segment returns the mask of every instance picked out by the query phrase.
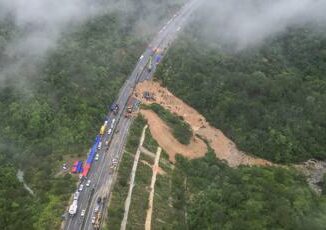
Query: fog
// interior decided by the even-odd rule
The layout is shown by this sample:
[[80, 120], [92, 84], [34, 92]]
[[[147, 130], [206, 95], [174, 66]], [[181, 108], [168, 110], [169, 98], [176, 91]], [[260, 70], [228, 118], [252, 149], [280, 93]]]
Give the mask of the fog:
[[62, 1], [44, 0], [1, 0], [0, 5], [2, 17], [9, 14], [14, 17], [14, 21], [17, 26], [24, 31], [22, 35], [14, 40], [9, 48], [8, 52], [15, 54], [29, 54], [34, 55], [41, 54], [46, 50], [54, 45], [57, 38], [64, 28], [70, 24], [81, 21], [89, 17], [93, 13], [86, 1], [80, 0], [66, 0]]
[[[13, 19], [16, 30], [10, 41], [5, 42], [5, 47], [3, 47], [3, 40], [0, 35], [0, 49], [10, 61], [6, 63], [0, 63], [0, 88], [4, 83], [6, 79], [14, 79], [16, 85], [25, 85], [27, 81], [20, 81], [28, 76], [37, 75], [37, 71], [49, 50], [55, 48], [58, 40], [64, 32], [94, 16], [116, 10], [122, 10], [127, 14], [137, 7], [137, 2], [126, 0], [122, 1], [112, 0], [62, 0], [58, 1], [48, 0], [0, 0], [0, 21], [9, 17]], [[265, 39], [282, 32], [290, 26], [316, 22], [326, 24], [326, 0], [201, 0], [205, 3], [201, 11], [205, 16], [204, 34], [213, 39], [217, 39], [233, 44], [236, 49], [241, 49], [263, 43]], [[135, 29], [140, 36], [148, 31], [153, 24], [154, 19], [147, 15], [142, 15]], [[159, 12], [160, 6], [148, 0], [153, 12]]]
[[2, 43], [0, 47], [7, 58], [7, 63], [1, 63], [0, 76], [0, 86], [4, 84], [4, 80], [9, 79], [16, 81], [14, 84], [25, 84], [27, 81], [19, 81], [23, 78], [28, 78], [28, 75], [36, 74], [37, 67], [42, 61], [45, 55], [49, 49], [54, 48], [60, 35], [70, 27], [82, 22], [92, 16], [98, 14], [98, 7], [90, 1], [84, 0], [62, 0], [58, 1], [48, 0], [0, 0], [0, 20], [10, 20], [12, 28], [10, 30], [15, 31], [8, 40], [4, 41], [0, 39], [0, 42], [6, 43], [4, 48]]
[[[61, 0], [57, 1], [51, 0], [0, 0], [0, 87], [8, 84], [16, 86], [20, 89], [29, 88], [29, 79], [39, 75], [38, 71], [46, 61], [50, 50], [55, 50], [60, 38], [67, 35], [63, 34], [73, 32], [73, 28], [85, 22], [91, 18], [99, 16], [102, 14], [109, 14], [113, 12], [120, 11], [119, 24], [129, 23], [128, 16], [133, 15], [146, 4], [146, 9], [150, 9], [150, 14], [140, 14], [137, 22], [132, 29], [136, 36], [145, 37], [157, 25], [161, 23], [161, 19], [159, 15], [165, 14], [163, 5], [167, 2], [159, 2], [151, 0], [139, 2], [136, 0]], [[1, 21], [7, 20], [7, 25], [8, 19], [13, 20], [14, 27], [8, 31], [14, 31], [9, 40], [4, 36], [1, 30]], [[168, 1], [173, 3], [173, 0]]]
[[267, 38], [285, 31], [287, 27], [302, 25], [309, 23], [314, 23], [325, 24], [326, 20], [326, 0], [208, 0], [203, 7], [203, 11], [206, 19], [205, 34], [211, 37], [222, 39], [224, 42], [233, 43], [237, 49], [241, 49], [259, 44]]

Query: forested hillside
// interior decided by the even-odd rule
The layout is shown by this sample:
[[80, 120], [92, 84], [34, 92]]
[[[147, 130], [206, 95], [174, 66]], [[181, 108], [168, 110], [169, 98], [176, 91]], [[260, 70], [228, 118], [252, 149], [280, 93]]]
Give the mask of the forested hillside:
[[309, 229], [320, 230], [324, 229], [326, 222], [324, 215], [326, 210], [326, 204], [325, 197], [318, 197], [310, 189], [301, 175], [295, 171], [277, 168], [241, 167], [236, 169], [230, 168], [216, 158], [214, 153], [209, 152], [204, 158], [190, 161], [181, 157], [177, 158], [176, 168], [173, 174], [172, 196], [174, 199], [173, 207], [181, 212], [187, 213], [183, 218], [179, 218], [176, 222], [180, 224], [174, 229], [231, 229], [238, 230], [285, 229], [300, 229], [304, 230]]
[[[45, 57], [36, 64], [37, 69], [26, 69], [21, 72], [22, 77], [16, 78], [7, 78], [0, 87], [0, 157], [1, 165], [0, 170], [1, 192], [0, 207], [0, 229], [57, 229], [71, 193], [75, 187], [74, 179], [70, 175], [54, 177], [67, 155], [76, 154], [84, 156], [97, 132], [98, 125], [104, 118], [108, 105], [114, 101], [119, 89], [130, 72], [153, 33], [158, 32], [156, 27], [164, 23], [164, 19], [173, 15], [183, 1], [135, 1], [125, 2], [131, 9], [114, 11], [103, 1], [103, 7], [107, 7], [107, 13], [96, 16], [79, 26], [70, 28], [60, 39], [56, 47], [50, 50]], [[10, 18], [1, 18], [0, 29], [0, 69], [2, 73], [8, 63], [15, 61], [15, 57], [9, 56], [5, 48], [13, 38], [22, 34]], [[25, 170], [25, 179], [35, 193], [35, 197], [28, 194], [16, 178], [16, 172], [18, 168]]]
[[206, 35], [207, 26], [206, 24], [207, 18], [215, 16], [209, 13], [204, 14], [198, 12], [196, 17], [169, 51], [158, 71], [157, 78], [175, 94], [197, 109], [206, 116], [210, 123], [219, 128], [238, 145], [241, 150], [279, 163], [300, 162], [311, 158], [326, 159], [326, 77], [326, 31], [323, 25], [308, 24], [304, 26], [290, 27], [283, 33], [269, 37], [264, 43], [238, 50], [234, 49], [232, 44]]

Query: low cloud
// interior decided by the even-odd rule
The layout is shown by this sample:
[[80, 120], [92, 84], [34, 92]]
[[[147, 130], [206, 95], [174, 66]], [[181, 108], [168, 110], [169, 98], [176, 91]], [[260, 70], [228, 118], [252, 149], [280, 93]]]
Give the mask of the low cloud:
[[301, 25], [309, 23], [321, 23], [325, 24], [326, 20], [326, 0], [217, 0], [219, 1], [209, 0], [204, 4], [203, 9], [207, 19], [206, 24], [207, 24], [206, 31], [207, 35], [218, 37], [226, 41], [234, 43], [238, 49], [241, 49], [261, 43], [265, 39], [271, 36], [282, 32], [287, 28], [291, 26]]
[[2, 51], [2, 55], [5, 55], [9, 61], [0, 71], [0, 86], [4, 80], [12, 78], [20, 78], [21, 73], [26, 71], [32, 74], [36, 71], [35, 67], [42, 59], [48, 50], [55, 47], [56, 43], [62, 32], [79, 23], [98, 13], [99, 9], [94, 2], [87, 0], [64, 0], [60, 1], [46, 0], [0, 0], [0, 20], [4, 21], [5, 19], [11, 21], [13, 29], [16, 33], [6, 41], [6, 44]]

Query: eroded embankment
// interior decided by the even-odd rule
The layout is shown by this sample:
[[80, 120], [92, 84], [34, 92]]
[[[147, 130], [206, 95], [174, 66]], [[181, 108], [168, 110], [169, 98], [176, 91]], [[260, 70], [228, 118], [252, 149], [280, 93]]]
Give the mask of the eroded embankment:
[[[138, 84], [134, 92], [134, 96], [138, 98], [142, 103], [147, 104], [155, 103], [159, 104], [173, 113], [184, 118], [184, 121], [188, 123], [193, 130], [194, 134], [197, 134], [208, 141], [209, 145], [213, 148], [218, 158], [227, 161], [230, 166], [247, 165], [259, 165], [261, 166], [272, 165], [272, 163], [266, 160], [250, 156], [237, 149], [236, 145], [219, 130], [209, 124], [204, 117], [194, 109], [175, 96], [167, 89], [161, 86], [158, 82], [149, 81], [145, 81]], [[188, 145], [183, 145], [174, 138], [169, 127], [153, 112], [145, 110], [140, 111], [147, 119], [153, 136], [158, 142], [161, 147], [170, 155], [170, 159], [174, 161], [174, 156], [178, 153], [190, 158], [193, 158], [202, 156], [206, 153], [207, 149], [203, 141], [196, 137], [193, 137], [191, 143]], [[148, 91], [155, 94], [155, 101], [147, 101], [142, 96], [144, 91]]]

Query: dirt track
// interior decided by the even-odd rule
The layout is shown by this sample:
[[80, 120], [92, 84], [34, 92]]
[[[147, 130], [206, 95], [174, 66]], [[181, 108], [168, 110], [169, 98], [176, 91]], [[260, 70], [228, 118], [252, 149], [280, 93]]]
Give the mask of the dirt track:
[[[142, 96], [144, 91], [147, 91], [155, 93], [155, 102], [161, 105], [173, 113], [183, 117], [186, 122], [190, 124], [195, 134], [199, 135], [208, 141], [210, 145], [215, 151], [217, 157], [223, 160], [226, 160], [230, 166], [247, 165], [258, 165], [262, 166], [267, 165], [272, 165], [272, 163], [266, 160], [249, 156], [238, 150], [234, 143], [229, 139], [219, 130], [209, 125], [205, 118], [194, 109], [175, 96], [165, 88], [161, 87], [159, 83], [151, 81], [146, 81], [137, 85], [134, 95], [145, 104], [153, 103], [153, 101], [146, 101]], [[187, 157], [192, 158], [203, 156], [207, 150], [207, 148], [203, 141], [198, 138], [193, 138], [189, 146], [183, 145], [180, 143], [173, 137], [170, 129], [153, 111], [143, 110], [140, 112], [147, 118], [152, 135], [157, 140], [159, 144], [169, 155], [171, 160], [174, 160], [175, 153], [179, 153]]]

